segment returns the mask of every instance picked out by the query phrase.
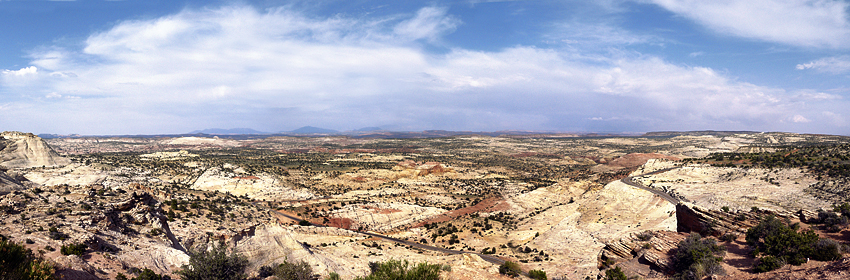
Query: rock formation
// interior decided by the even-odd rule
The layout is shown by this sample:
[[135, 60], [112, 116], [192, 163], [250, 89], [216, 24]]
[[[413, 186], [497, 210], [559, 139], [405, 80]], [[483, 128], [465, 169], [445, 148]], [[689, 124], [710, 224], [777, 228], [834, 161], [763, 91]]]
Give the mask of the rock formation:
[[[753, 213], [741, 211], [737, 213], [728, 213], [704, 208], [697, 205], [686, 202], [680, 202], [676, 207], [677, 230], [681, 232], [697, 232], [704, 236], [709, 235], [717, 235], [731, 233], [738, 235], [746, 232], [746, 229], [753, 225], [750, 221], [757, 220]], [[786, 217], [790, 216], [791, 213], [785, 212], [772, 213]]]
[[25, 168], [47, 166], [57, 166], [66, 165], [70, 163], [69, 159], [62, 157], [57, 153], [41, 138], [31, 133], [13, 132], [8, 131], [0, 133], [0, 165], [9, 168]]
[[12, 177], [7, 174], [5, 169], [0, 166], [0, 195], [6, 194], [12, 191], [21, 189], [23, 186], [19, 181]]
[[824, 200], [829, 201], [835, 204], [839, 204], [850, 201], [850, 178], [828, 178], [828, 180], [820, 181], [814, 183], [808, 186], [804, 191], [807, 193]]

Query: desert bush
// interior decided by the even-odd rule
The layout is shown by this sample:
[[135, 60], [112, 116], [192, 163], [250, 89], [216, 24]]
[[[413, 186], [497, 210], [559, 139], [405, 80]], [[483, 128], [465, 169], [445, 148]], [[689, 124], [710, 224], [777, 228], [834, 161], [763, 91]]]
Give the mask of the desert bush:
[[810, 258], [820, 261], [832, 261], [841, 258], [842, 254], [842, 247], [839, 243], [834, 240], [830, 239], [821, 239], [814, 243], [813, 246], [812, 255], [810, 255]]
[[539, 280], [547, 280], [548, 278], [545, 272], [546, 271], [538, 270], [530, 270], [528, 273], [530, 278], [532, 279]]
[[330, 272], [328, 276], [328, 277], [325, 278], [325, 280], [341, 280], [341, 278], [339, 274], [335, 272]]
[[82, 256], [85, 252], [88, 247], [84, 244], [77, 244], [79, 243], [75, 244], [62, 245], [60, 249], [60, 253], [63, 255], [75, 255]]
[[166, 276], [164, 277], [152, 271], [151, 269], [146, 268], [141, 271], [138, 276], [133, 278], [132, 280], [170, 280], [170, 277]]
[[736, 234], [729, 232], [731, 233], [727, 233], [720, 236], [719, 239], [722, 241], [728, 242], [732, 242], [737, 239], [738, 236]]
[[844, 202], [846, 203], [844, 203], [840, 205], [836, 205], [833, 207], [833, 211], [836, 212], [841, 213], [842, 216], [850, 216], [850, 203]]
[[508, 275], [509, 276], [514, 277], [518, 276], [521, 272], [521, 270], [518, 264], [514, 262], [508, 261], [507, 260], [504, 264], [500, 265], [499, 269], [499, 273], [504, 275]]
[[313, 274], [312, 268], [309, 264], [302, 260], [301, 262], [297, 263], [292, 263], [285, 261], [272, 269], [272, 273], [277, 277], [282, 280], [315, 280], [320, 279], [318, 275]]
[[798, 231], [799, 227], [796, 224], [790, 227], [786, 225], [778, 219], [772, 216], [768, 216], [761, 221], [758, 225], [749, 229], [746, 236], [747, 242], [754, 247], [755, 255], [762, 254], [776, 258], [774, 259], [764, 259], [765, 264], [760, 266], [758, 269], [773, 269], [777, 268], [774, 263], [798, 265], [804, 263], [810, 258], [818, 260], [833, 260], [841, 256], [841, 246], [836, 242], [829, 239], [822, 239], [812, 230]]
[[759, 273], [770, 271], [780, 268], [785, 265], [784, 259], [771, 256], [764, 256], [766, 257], [759, 258], [754, 268], [754, 272]]
[[625, 274], [619, 267], [615, 267], [614, 269], [610, 269], [605, 271], [605, 280], [626, 280], [628, 279]]
[[649, 241], [654, 235], [652, 232], [647, 230], [648, 231], [646, 231], [636, 234], [636, 237], [641, 241]]
[[371, 272], [369, 276], [354, 278], [357, 280], [436, 280], [440, 279], [440, 272], [443, 266], [436, 264], [420, 263], [412, 267], [407, 260], [390, 260], [383, 263], [370, 263]]
[[222, 241], [218, 245], [213, 247], [212, 250], [208, 251], [202, 249], [189, 251], [190, 258], [189, 264], [183, 265], [177, 273], [184, 280], [202, 280], [207, 279], [230, 280], [243, 280], [247, 278], [244, 271], [248, 264], [247, 259], [234, 253], [227, 254], [227, 247]]
[[0, 237], [0, 279], [42, 280], [49, 280], [56, 279], [55, 274], [55, 266], [50, 262], [34, 255], [31, 250], [27, 249], [23, 246]]
[[716, 244], [715, 240], [709, 238], [703, 239], [698, 233], [693, 233], [687, 238], [679, 243], [674, 256], [673, 261], [677, 271], [676, 278], [683, 279], [701, 279], [707, 276], [724, 272], [719, 263], [723, 260], [719, 255], [725, 254], [725, 249]]

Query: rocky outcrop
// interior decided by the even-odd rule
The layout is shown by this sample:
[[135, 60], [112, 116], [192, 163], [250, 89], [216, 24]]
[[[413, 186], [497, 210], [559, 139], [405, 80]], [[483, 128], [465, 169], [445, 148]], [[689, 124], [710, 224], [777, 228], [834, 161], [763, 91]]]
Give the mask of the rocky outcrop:
[[628, 154], [615, 159], [609, 162], [608, 165], [611, 166], [626, 168], [632, 168], [640, 166], [645, 164], [650, 160], [656, 160], [660, 159], [664, 160], [675, 161], [680, 160], [679, 158], [661, 154], [653, 153], [631, 153], [633, 154]]
[[246, 195], [251, 198], [257, 200], [303, 200], [315, 198], [315, 195], [304, 189], [295, 189], [284, 186], [282, 181], [278, 177], [268, 174], [254, 174], [250, 176], [236, 172], [240, 169], [229, 165], [221, 168], [214, 167], [207, 170], [192, 184], [191, 188], [198, 190], [209, 191], [218, 191], [232, 194], [236, 196]]
[[[669, 171], [653, 174], [635, 174], [633, 180], [645, 186], [660, 190], [701, 207], [718, 211], [727, 206], [731, 212], [749, 211], [753, 207], [775, 211], [796, 211], [800, 209], [816, 210], [824, 207], [828, 207], [832, 204], [809, 193], [806, 188], [817, 182], [816, 177], [802, 169], [796, 168], [771, 169], [759, 168], [715, 167], [705, 165], [689, 164]], [[654, 164], [646, 170], [658, 170], [659, 164]], [[837, 197], [842, 196], [838, 192]]]
[[8, 175], [4, 169], [0, 168], [0, 195], [8, 194], [13, 191], [23, 189], [24, 187], [19, 181], [12, 177]]
[[830, 178], [826, 180], [815, 182], [807, 187], [804, 191], [805, 192], [821, 199], [826, 200], [835, 204], [838, 204], [850, 201], [850, 178]]
[[13, 132], [8, 131], [0, 133], [0, 165], [9, 168], [25, 168], [46, 166], [57, 166], [66, 165], [70, 163], [69, 159], [62, 157], [57, 153], [41, 138], [31, 133]]
[[453, 169], [449, 167], [443, 166], [443, 164], [436, 162], [426, 162], [421, 164], [411, 160], [405, 160], [398, 163], [392, 170], [399, 171], [405, 175], [416, 177], [417, 176], [425, 176], [431, 174], [440, 174], [448, 172], [453, 172]]
[[447, 211], [439, 208], [396, 203], [369, 203], [371, 204], [348, 205], [340, 209], [329, 212], [327, 216], [340, 220], [348, 221], [349, 229], [357, 229], [372, 230], [380, 232], [388, 232], [401, 227], [418, 223], [431, 217], [445, 213]]
[[[740, 211], [737, 213], [728, 213], [704, 208], [688, 202], [680, 202], [676, 207], [677, 231], [684, 232], [697, 232], [704, 236], [709, 235], [718, 235], [728, 233], [740, 234], [745, 232], [747, 228], [753, 225], [752, 221], [757, 219], [752, 213]], [[770, 214], [786, 217], [792, 216], [790, 212], [771, 212]]]
[[670, 257], [680, 242], [686, 238], [688, 234], [668, 231], [647, 231], [639, 233], [632, 233], [619, 239], [607, 242], [600, 255], [603, 261], [615, 262], [626, 261], [637, 258], [650, 264], [653, 268], [665, 273], [669, 273], [673, 272], [674, 268]]

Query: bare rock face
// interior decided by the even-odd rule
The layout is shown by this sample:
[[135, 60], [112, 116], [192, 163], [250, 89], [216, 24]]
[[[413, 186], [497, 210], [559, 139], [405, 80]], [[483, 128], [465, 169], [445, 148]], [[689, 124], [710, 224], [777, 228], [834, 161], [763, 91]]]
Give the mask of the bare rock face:
[[850, 198], [850, 178], [829, 178], [829, 180], [819, 181], [808, 186], [804, 191], [807, 193], [824, 200], [837, 204], [848, 202], [848, 198]]
[[262, 199], [271, 200], [277, 199], [302, 200], [315, 198], [315, 195], [306, 190], [300, 189], [294, 189], [284, 186], [280, 179], [275, 176], [267, 174], [255, 174], [250, 176], [229, 171], [224, 168], [233, 167], [228, 165], [223, 168], [216, 167], [208, 169], [197, 179], [191, 187], [196, 190], [211, 191], [219, 191], [229, 193], [238, 196], [245, 195], [258, 200]]
[[100, 279], [95, 276], [95, 268], [86, 262], [80, 257], [76, 255], [69, 255], [56, 258], [54, 260], [59, 266], [64, 268], [59, 271], [62, 276], [63, 274], [63, 279], [88, 280], [90, 279], [95, 280]]
[[684, 240], [689, 234], [669, 231], [646, 231], [639, 233], [632, 233], [619, 239], [607, 242], [601, 253], [602, 258], [608, 260], [621, 261], [639, 258], [644, 260], [658, 269], [664, 272], [673, 272], [674, 268], [670, 257], [680, 241]]
[[13, 132], [8, 131], [0, 133], [0, 165], [9, 168], [25, 168], [47, 166], [57, 166], [66, 165], [70, 163], [69, 159], [62, 157], [57, 153], [41, 138], [31, 133]]
[[0, 195], [7, 194], [10, 192], [24, 188], [24, 187], [19, 181], [12, 177], [8, 175], [4, 169], [0, 168]]
[[[716, 211], [726, 207], [733, 211], [746, 211], [754, 207], [761, 209], [769, 209], [776, 212], [789, 211], [795, 212], [800, 209], [815, 210], [830, 206], [827, 195], [838, 197], [846, 194], [840, 192], [838, 188], [820, 188], [825, 190], [812, 194], [814, 187], [806, 187], [817, 183], [817, 179], [803, 170], [796, 168], [770, 169], [760, 168], [716, 167], [705, 165], [691, 164], [656, 174], [638, 175], [633, 180], [639, 182], [645, 186], [666, 192], [680, 199], [685, 200], [704, 208]], [[651, 171], [663, 166], [660, 161], [646, 163], [642, 170]], [[668, 162], [668, 168], [676, 166]]]
[[389, 232], [393, 230], [404, 226], [418, 223], [431, 217], [445, 213], [447, 211], [439, 208], [396, 203], [371, 203], [373, 204], [348, 205], [340, 209], [329, 213], [335, 220], [346, 221], [347, 229], [363, 229], [381, 232]]
[[[677, 230], [681, 232], [697, 232], [703, 235], [716, 235], [728, 233], [739, 234], [743, 234], [752, 224], [748, 222], [755, 219], [751, 213], [740, 211], [736, 216], [732, 214], [713, 210], [702, 207], [686, 202], [680, 202], [676, 207]], [[777, 212], [776, 215], [787, 217], [792, 213], [781, 212]]]

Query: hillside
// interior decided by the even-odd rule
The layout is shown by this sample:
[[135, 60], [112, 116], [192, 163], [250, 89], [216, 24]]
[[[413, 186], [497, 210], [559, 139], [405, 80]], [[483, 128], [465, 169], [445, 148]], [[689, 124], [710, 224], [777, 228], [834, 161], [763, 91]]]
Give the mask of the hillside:
[[[20, 152], [8, 152], [2, 163], [10, 163], [0, 178], [8, 191], [1, 194], [0, 233], [57, 263], [60, 273], [71, 279], [114, 279], [119, 273], [133, 277], [143, 269], [177, 278], [176, 271], [189, 260], [189, 249], [208, 248], [222, 240], [249, 261], [247, 273], [256, 276], [261, 267], [291, 260], [304, 260], [322, 278], [333, 272], [348, 280], [370, 273], [370, 264], [399, 259], [450, 266], [441, 273], [445, 279], [509, 279], [498, 271], [504, 261], [517, 262], [523, 271], [542, 270], [552, 279], [581, 279], [605, 274], [607, 269], [620, 265], [628, 275], [651, 279], [670, 275], [672, 249], [692, 231], [719, 237], [730, 233], [742, 240], [744, 232], [769, 214], [802, 221], [823, 209], [829, 210], [841, 193], [825, 194], [847, 177], [820, 167], [841, 157], [848, 137], [769, 133], [720, 135], [685, 135], [670, 137], [517, 138], [478, 136], [402, 139], [331, 137], [272, 137], [246, 140], [197, 137], [156, 138], [104, 137], [41, 139], [31, 136], [14, 136], [38, 144], [43, 159]], [[730, 277], [760, 277], [751, 273], [753, 259], [743, 241], [739, 241], [732, 259], [748, 265], [725, 264]], [[766, 166], [772, 155], [780, 155], [789, 149], [804, 151], [811, 160], [785, 166]], [[57, 249], [72, 244], [86, 244], [83, 256], [64, 255]], [[846, 227], [823, 235], [847, 244]], [[29, 163], [49, 160], [55, 164], [35, 167]], [[738, 157], [755, 159], [727, 165]], [[821, 231], [821, 225], [805, 225]]]

